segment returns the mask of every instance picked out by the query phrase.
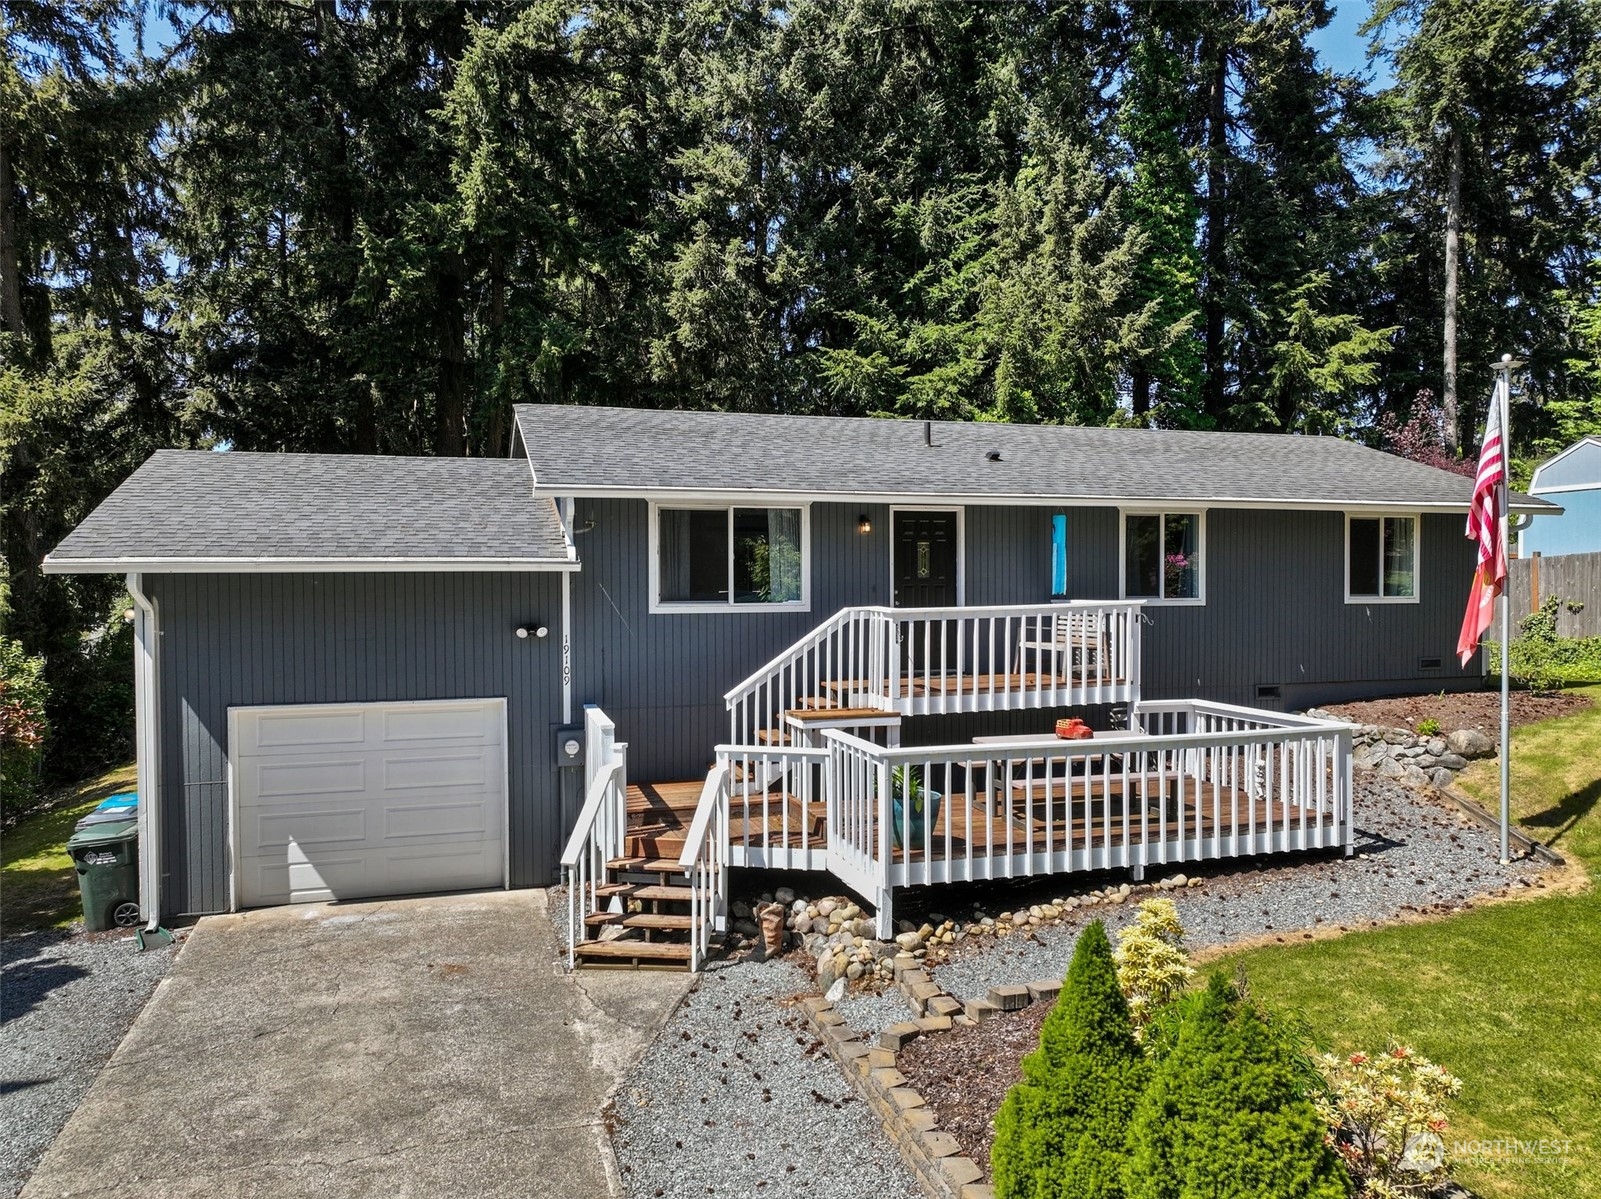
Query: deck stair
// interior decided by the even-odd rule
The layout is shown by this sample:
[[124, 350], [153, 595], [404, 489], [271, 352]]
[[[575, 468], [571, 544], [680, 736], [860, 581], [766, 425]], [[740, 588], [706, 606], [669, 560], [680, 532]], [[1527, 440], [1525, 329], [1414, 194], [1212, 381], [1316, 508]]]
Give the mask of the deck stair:
[[690, 891], [688, 877], [677, 859], [701, 789], [698, 783], [630, 785], [627, 790], [624, 854], [606, 861], [604, 879], [593, 890], [604, 909], [583, 918], [585, 938], [575, 946], [574, 955], [578, 965], [687, 970], [689, 965]]

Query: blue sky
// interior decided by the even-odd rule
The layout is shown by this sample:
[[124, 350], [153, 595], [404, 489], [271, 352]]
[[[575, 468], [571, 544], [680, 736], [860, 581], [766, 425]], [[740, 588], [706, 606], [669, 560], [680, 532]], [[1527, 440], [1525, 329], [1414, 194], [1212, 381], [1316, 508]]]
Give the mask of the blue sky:
[[[1310, 40], [1322, 59], [1335, 69], [1345, 73], [1362, 73], [1366, 67], [1366, 39], [1358, 33], [1358, 28], [1370, 17], [1372, 8], [1371, 0], [1334, 0], [1335, 16], [1329, 26], [1313, 35]], [[1382, 62], [1374, 65], [1372, 85], [1375, 90], [1391, 83], [1390, 74]]]

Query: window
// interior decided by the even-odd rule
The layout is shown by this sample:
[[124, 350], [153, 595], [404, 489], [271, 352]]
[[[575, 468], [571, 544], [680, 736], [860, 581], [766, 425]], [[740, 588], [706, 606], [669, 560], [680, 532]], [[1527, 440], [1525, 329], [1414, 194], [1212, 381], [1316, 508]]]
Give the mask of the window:
[[1415, 602], [1417, 597], [1416, 558], [1417, 517], [1413, 516], [1380, 516], [1376, 517], [1349, 517], [1347, 525], [1347, 602]]
[[653, 599], [659, 610], [713, 610], [729, 605], [806, 607], [805, 568], [805, 510], [800, 508], [660, 508], [656, 509]]
[[1179, 603], [1202, 603], [1204, 594], [1203, 549], [1203, 521], [1200, 513], [1131, 513], [1124, 514], [1124, 540], [1123, 593], [1126, 598], [1140, 598]]

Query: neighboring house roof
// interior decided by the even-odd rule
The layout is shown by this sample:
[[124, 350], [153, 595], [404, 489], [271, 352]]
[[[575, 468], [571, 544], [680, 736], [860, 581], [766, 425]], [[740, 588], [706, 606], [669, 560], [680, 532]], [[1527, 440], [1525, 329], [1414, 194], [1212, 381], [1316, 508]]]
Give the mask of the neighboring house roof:
[[[778, 497], [989, 502], [1433, 509], [1466, 511], [1473, 480], [1332, 437], [726, 413], [526, 404], [517, 408], [519, 434], [541, 493], [564, 496], [637, 495], [660, 497], [754, 493]], [[1555, 507], [1517, 495], [1514, 508], [1552, 512]]]
[[1540, 494], [1596, 488], [1601, 488], [1601, 436], [1586, 436], [1561, 451], [1535, 468], [1530, 483], [1530, 492]]
[[527, 464], [516, 460], [188, 451], [157, 451], [45, 558], [46, 572], [393, 570], [513, 570], [574, 568], [576, 563], [552, 499], [534, 496]]

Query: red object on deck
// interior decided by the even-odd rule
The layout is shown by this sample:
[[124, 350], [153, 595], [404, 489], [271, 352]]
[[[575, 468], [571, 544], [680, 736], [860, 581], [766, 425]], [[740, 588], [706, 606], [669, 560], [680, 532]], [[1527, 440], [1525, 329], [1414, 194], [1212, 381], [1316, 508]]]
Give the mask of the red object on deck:
[[1055, 727], [1056, 736], [1061, 739], [1070, 740], [1088, 739], [1093, 737], [1093, 731], [1079, 718], [1057, 720]]

